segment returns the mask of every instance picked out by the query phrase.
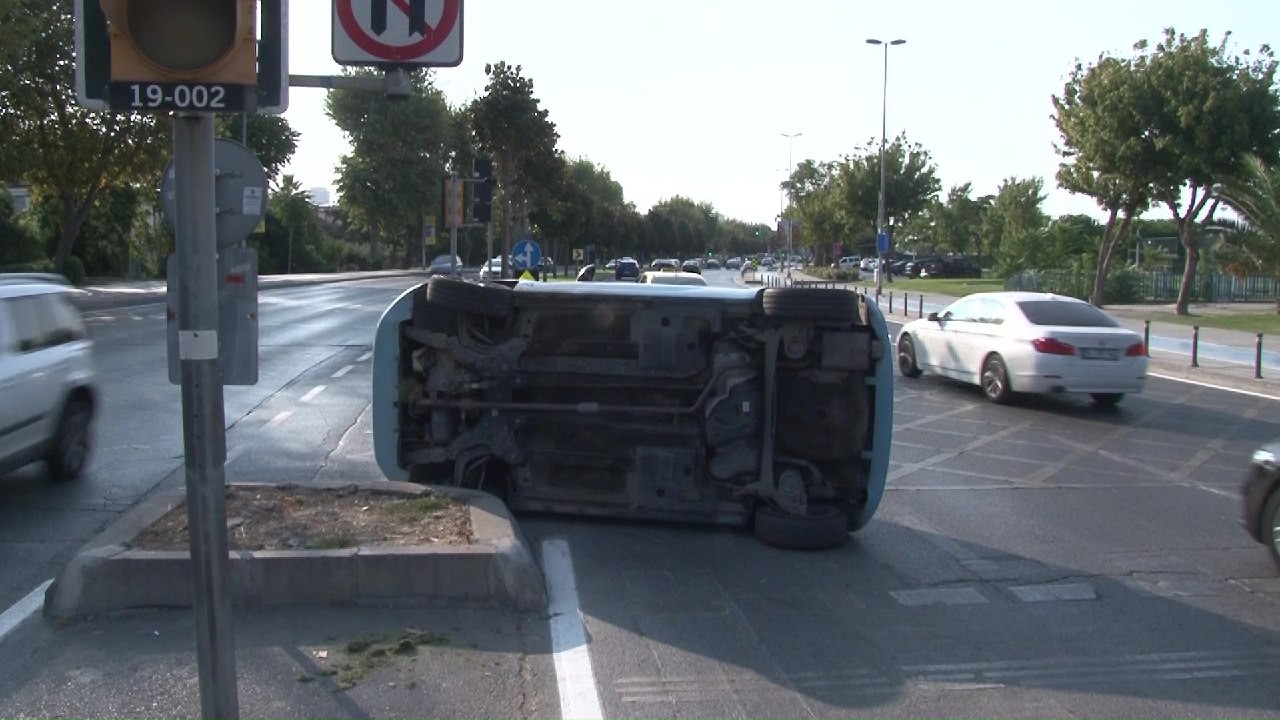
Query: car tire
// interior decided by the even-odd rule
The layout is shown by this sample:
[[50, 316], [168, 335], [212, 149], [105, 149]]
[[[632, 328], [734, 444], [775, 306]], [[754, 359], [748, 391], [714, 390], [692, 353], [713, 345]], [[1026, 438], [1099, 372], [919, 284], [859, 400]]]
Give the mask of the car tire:
[[859, 300], [857, 294], [843, 289], [825, 288], [770, 288], [763, 292], [762, 305], [764, 313], [767, 317], [782, 319], [798, 319], [845, 323], [857, 320], [860, 316]]
[[1267, 544], [1270, 556], [1276, 567], [1280, 569], [1280, 488], [1273, 490], [1264, 505], [1260, 520], [1260, 532]]
[[85, 398], [71, 398], [64, 407], [59, 418], [56, 434], [44, 458], [52, 481], [60, 483], [74, 481], [80, 477], [87, 462], [91, 446], [90, 431], [93, 415], [92, 405]]
[[1002, 358], [997, 354], [991, 354], [984, 360], [980, 377], [980, 384], [983, 394], [991, 401], [998, 404], [1007, 403], [1012, 397], [1013, 393], [1010, 388], [1007, 368]]
[[513, 307], [514, 301], [511, 288], [496, 284], [475, 282], [447, 276], [435, 276], [430, 279], [427, 288], [427, 299], [430, 303], [460, 311], [493, 318], [504, 318], [509, 316]]
[[910, 335], [903, 334], [899, 339], [897, 356], [899, 370], [902, 376], [909, 378], [917, 378], [921, 376], [922, 372], [917, 364], [914, 343]]
[[788, 514], [764, 504], [755, 510], [753, 529], [757, 538], [768, 545], [789, 549], [815, 550], [836, 548], [847, 542], [849, 536], [847, 515], [831, 505], [809, 505], [807, 514], [803, 516]]
[[1124, 397], [1124, 393], [1094, 393], [1090, 395], [1092, 399], [1098, 406], [1108, 408], [1116, 406]]

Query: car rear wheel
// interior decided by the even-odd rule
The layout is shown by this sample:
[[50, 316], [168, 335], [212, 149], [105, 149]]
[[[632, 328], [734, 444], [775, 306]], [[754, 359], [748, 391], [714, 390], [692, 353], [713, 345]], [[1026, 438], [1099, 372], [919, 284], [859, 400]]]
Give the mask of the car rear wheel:
[[848, 516], [837, 508], [827, 505], [809, 505], [805, 515], [793, 515], [763, 504], [755, 511], [753, 527], [756, 537], [766, 544], [780, 548], [812, 550], [836, 548], [848, 541]]
[[831, 288], [771, 288], [764, 291], [762, 302], [764, 313], [768, 317], [782, 319], [796, 319], [835, 322], [852, 322], [860, 316], [859, 300], [857, 294], [849, 291]]
[[511, 289], [497, 284], [481, 283], [445, 276], [437, 276], [430, 278], [427, 289], [427, 300], [431, 303], [456, 310], [494, 318], [505, 318], [510, 314], [514, 301]]
[[80, 398], [72, 398], [65, 406], [60, 417], [56, 435], [45, 457], [51, 479], [55, 482], [69, 482], [79, 478], [87, 462], [90, 449], [90, 428], [93, 414], [92, 407], [87, 400]]
[[1119, 403], [1124, 396], [1124, 393], [1094, 393], [1090, 395], [1096, 404], [1103, 407], [1113, 407]]
[[904, 377], [911, 378], [918, 378], [922, 373], [917, 363], [913, 340], [910, 335], [904, 335], [899, 339], [898, 346], [898, 365], [900, 372]]
[[1263, 508], [1261, 519], [1262, 536], [1267, 542], [1269, 553], [1274, 564], [1280, 569], [1280, 488], [1272, 491]]
[[992, 354], [984, 361], [980, 378], [983, 394], [991, 401], [998, 404], [1007, 403], [1013, 395], [1009, 385], [1007, 368], [1001, 357], [997, 354]]

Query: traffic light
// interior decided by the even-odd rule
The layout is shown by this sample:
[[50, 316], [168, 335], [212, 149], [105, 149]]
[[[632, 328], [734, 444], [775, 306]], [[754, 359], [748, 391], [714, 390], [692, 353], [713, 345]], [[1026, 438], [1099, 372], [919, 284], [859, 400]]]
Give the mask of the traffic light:
[[478, 158], [473, 163], [473, 175], [475, 179], [473, 190], [473, 196], [471, 210], [472, 219], [479, 223], [489, 223], [492, 219], [493, 181], [492, 176], [492, 160], [487, 158]]
[[256, 86], [258, 81], [256, 28], [257, 0], [99, 0], [107, 21], [111, 58], [109, 96], [111, 109], [145, 111], [249, 112], [256, 109]]
[[759, 226], [755, 226], [754, 231], [755, 237], [759, 237], [761, 233], [760, 228]]

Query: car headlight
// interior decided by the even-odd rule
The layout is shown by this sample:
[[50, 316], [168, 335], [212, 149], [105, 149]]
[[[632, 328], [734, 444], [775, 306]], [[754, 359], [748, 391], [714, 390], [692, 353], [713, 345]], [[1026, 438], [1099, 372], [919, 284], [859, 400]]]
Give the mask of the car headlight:
[[1263, 448], [1254, 451], [1252, 458], [1252, 463], [1260, 466], [1269, 471], [1276, 470], [1278, 466], [1277, 457], [1274, 453], [1267, 449]]

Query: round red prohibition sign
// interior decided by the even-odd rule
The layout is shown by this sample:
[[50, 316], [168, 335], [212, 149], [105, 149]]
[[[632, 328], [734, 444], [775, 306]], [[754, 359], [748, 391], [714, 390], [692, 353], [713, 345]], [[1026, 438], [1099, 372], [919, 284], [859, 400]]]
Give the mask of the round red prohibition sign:
[[[374, 38], [358, 23], [353, 10], [353, 0], [337, 0], [337, 9], [340, 22], [350, 39], [360, 48], [371, 55], [389, 61], [411, 61], [424, 56], [438, 48], [451, 33], [458, 21], [459, 13], [459, 0], [443, 0], [443, 11], [439, 23], [435, 28], [428, 25], [422, 39], [408, 45], [389, 45]], [[392, 0], [392, 4], [407, 16], [410, 12], [407, 0]]]

